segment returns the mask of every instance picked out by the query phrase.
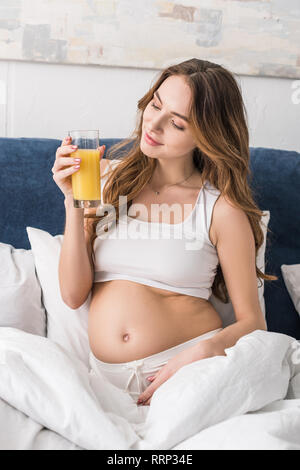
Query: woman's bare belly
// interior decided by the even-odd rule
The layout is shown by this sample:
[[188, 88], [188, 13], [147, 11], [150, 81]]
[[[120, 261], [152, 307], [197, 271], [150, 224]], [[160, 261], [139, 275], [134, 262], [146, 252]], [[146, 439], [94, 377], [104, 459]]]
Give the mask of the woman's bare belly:
[[215, 329], [222, 327], [222, 321], [219, 315], [210, 303], [206, 300], [136, 283], [128, 280], [113, 280], [93, 284], [92, 294], [88, 322], [88, 331], [90, 347], [95, 357], [104, 362], [111, 363], [127, 362], [143, 358], [170, 348]]

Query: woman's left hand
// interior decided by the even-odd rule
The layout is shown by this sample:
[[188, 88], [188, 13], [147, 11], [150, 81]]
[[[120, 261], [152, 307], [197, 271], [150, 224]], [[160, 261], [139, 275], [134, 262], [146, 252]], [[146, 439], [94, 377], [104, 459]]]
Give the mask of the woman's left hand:
[[202, 359], [212, 357], [218, 355], [226, 355], [224, 349], [219, 347], [210, 339], [201, 341], [195, 345], [181, 352], [168, 361], [158, 372], [147, 378], [152, 382], [139, 397], [137, 403], [143, 405], [150, 405], [153, 393], [178, 370], [183, 366]]

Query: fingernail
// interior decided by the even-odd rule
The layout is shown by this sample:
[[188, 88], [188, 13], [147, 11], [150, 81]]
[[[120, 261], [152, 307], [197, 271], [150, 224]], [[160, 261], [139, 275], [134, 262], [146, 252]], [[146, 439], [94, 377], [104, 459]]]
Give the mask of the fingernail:
[[148, 377], [147, 380], [151, 381], [154, 377]]

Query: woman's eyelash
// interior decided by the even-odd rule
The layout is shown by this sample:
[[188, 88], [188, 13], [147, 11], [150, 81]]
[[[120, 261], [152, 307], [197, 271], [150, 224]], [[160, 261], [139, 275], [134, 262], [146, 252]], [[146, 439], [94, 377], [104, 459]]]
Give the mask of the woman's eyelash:
[[[185, 129], [178, 126], [172, 121], [171, 121], [173, 126], [179, 130], [183, 131]], [[153, 102], [151, 105], [154, 109], [159, 110], [159, 109]]]

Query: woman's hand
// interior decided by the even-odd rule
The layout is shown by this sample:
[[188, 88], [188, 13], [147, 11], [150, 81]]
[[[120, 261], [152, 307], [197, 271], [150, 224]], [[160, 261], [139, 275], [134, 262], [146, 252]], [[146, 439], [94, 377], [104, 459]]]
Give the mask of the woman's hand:
[[[75, 156], [70, 158], [70, 154], [76, 152], [77, 148], [71, 145], [71, 137], [65, 137], [62, 143], [61, 147], [58, 147], [56, 153], [56, 158], [54, 164], [52, 168], [53, 178], [55, 182], [67, 199], [69, 197], [73, 198], [72, 185], [72, 180], [71, 178], [72, 174], [79, 170], [80, 166], [80, 157], [79, 159]], [[97, 149], [100, 153], [100, 160], [104, 154], [104, 145]]]
[[213, 339], [204, 340], [189, 348], [181, 352], [168, 361], [157, 373], [147, 379], [152, 382], [139, 397], [137, 403], [137, 404], [150, 405], [152, 396], [155, 391], [177, 371], [183, 366], [199, 360], [219, 355], [226, 355], [224, 350], [218, 347], [212, 340]]

